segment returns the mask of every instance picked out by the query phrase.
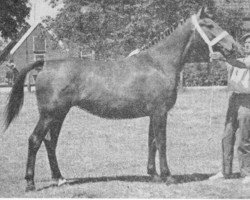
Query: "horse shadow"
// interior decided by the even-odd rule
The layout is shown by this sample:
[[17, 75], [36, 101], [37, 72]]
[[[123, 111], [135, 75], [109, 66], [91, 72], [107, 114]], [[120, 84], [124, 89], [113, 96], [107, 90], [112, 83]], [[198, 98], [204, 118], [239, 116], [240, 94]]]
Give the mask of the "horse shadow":
[[[148, 182], [154, 183], [151, 177], [149, 176], [129, 175], [126, 175], [122, 176], [108, 176], [96, 177], [76, 178], [71, 178], [67, 179], [67, 181], [66, 185], [77, 185], [86, 183], [105, 182], [115, 181], [132, 182], [141, 182], [150, 183]], [[177, 175], [173, 175], [171, 176], [175, 179], [175, 183], [172, 184], [180, 184], [192, 182], [196, 182], [208, 180], [208, 178], [215, 174], [208, 174], [195, 173], [191, 174]], [[51, 184], [51, 185], [43, 187], [36, 191], [40, 191], [54, 187], [57, 187], [57, 184]], [[240, 173], [234, 173], [231, 178], [236, 179], [240, 178]], [[160, 182], [163, 183], [165, 182]]]

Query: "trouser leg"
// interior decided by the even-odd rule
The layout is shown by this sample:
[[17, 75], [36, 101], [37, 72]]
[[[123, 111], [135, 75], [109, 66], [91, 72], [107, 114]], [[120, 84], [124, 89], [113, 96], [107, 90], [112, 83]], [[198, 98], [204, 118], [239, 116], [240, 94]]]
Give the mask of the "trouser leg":
[[241, 174], [241, 176], [250, 176], [250, 110], [249, 108], [241, 107], [240, 106], [239, 113], [239, 143], [238, 150], [239, 166]]
[[233, 123], [231, 122], [226, 124], [222, 141], [222, 149], [223, 159], [222, 163], [223, 169], [223, 174], [225, 178], [229, 178], [232, 173], [232, 168], [234, 153], [235, 135], [237, 128], [235, 128]]
[[222, 139], [222, 172], [225, 178], [230, 178], [230, 177], [232, 173], [232, 167], [234, 154], [235, 134], [238, 128], [238, 121], [237, 117], [238, 113], [238, 108], [237, 95], [233, 94], [232, 94], [229, 100], [228, 110], [227, 111], [226, 118], [225, 127]]

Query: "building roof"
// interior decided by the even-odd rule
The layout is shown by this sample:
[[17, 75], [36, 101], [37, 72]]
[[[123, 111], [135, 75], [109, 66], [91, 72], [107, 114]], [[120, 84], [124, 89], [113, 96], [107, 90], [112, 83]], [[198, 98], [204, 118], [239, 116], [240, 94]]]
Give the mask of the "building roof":
[[35, 23], [34, 25], [30, 27], [27, 31], [16, 44], [11, 50], [10, 52], [11, 56], [14, 52], [15, 54], [15, 52], [27, 38], [34, 30], [40, 23]]
[[[36, 22], [35, 24], [30, 27], [27, 31], [16, 44], [11, 50], [10, 53], [10, 55], [13, 55], [16, 51], [29, 36], [39, 25], [42, 25], [44, 28], [44, 25], [40, 22]], [[48, 30], [48, 32], [51, 36], [55, 38], [57, 36], [50, 30]], [[58, 42], [61, 48], [65, 49], [65, 48], [61, 40], [58, 41]]]
[[7, 58], [10, 53], [11, 49], [16, 45], [18, 41], [25, 33], [30, 27], [30, 26], [28, 23], [27, 26], [24, 26], [17, 35], [15, 39], [10, 40], [9, 42], [0, 53], [0, 64], [2, 64]]
[[0, 54], [0, 65], [6, 60], [11, 50], [17, 42], [15, 41], [11, 41], [2, 51]]

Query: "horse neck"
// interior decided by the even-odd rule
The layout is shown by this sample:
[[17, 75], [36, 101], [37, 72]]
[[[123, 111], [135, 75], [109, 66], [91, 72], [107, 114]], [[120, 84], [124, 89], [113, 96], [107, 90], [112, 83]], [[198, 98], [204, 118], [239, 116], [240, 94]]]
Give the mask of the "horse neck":
[[165, 71], [173, 70], [176, 71], [180, 71], [182, 68], [184, 64], [185, 58], [188, 52], [191, 45], [191, 38], [193, 31], [193, 25], [190, 18], [183, 25], [179, 25], [165, 40], [163, 40], [156, 45], [151, 49], [150, 50], [150, 55], [162, 65]]

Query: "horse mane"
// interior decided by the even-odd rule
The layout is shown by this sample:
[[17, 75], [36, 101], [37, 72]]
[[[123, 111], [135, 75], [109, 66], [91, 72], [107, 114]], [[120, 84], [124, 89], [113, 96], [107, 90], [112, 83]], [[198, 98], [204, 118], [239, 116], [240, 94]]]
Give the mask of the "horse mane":
[[145, 45], [143, 45], [140, 49], [140, 51], [145, 50], [151, 47], [162, 40], [171, 35], [174, 31], [179, 25], [183, 25], [186, 21], [188, 19], [181, 19], [177, 24], [177, 22], [172, 24], [172, 25], [163, 31], [158, 33], [157, 36], [156, 36], [150, 41]]

